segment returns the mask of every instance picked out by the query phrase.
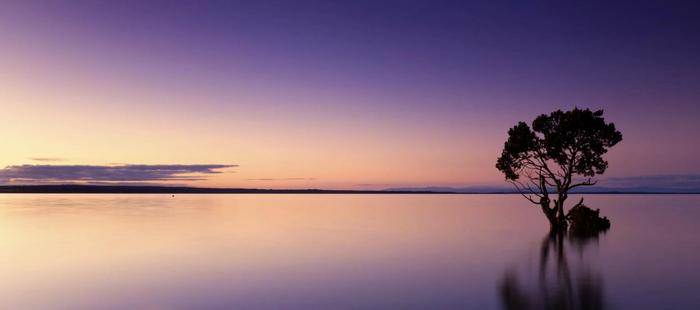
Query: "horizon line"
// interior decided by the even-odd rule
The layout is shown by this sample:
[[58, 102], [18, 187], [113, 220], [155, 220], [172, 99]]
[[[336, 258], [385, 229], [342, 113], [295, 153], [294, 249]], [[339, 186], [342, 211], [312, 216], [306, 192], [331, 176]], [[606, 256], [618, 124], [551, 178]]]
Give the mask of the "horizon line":
[[[303, 189], [249, 188], [211, 187], [152, 185], [102, 185], [80, 184], [27, 184], [23, 185], [0, 185], [0, 194], [11, 194], [34, 193], [38, 194], [47, 193], [56, 193], [97, 194], [104, 193], [145, 194], [149, 193], [182, 194], [244, 194], [248, 193], [255, 194], [293, 193], [304, 194], [393, 194], [512, 194], [520, 194], [516, 191], [501, 190], [497, 191], [458, 191], [415, 189], [390, 189], [392, 188], [373, 190], [338, 189], [301, 188]], [[660, 194], [664, 195], [673, 194], [700, 194], [700, 190], [686, 191], [654, 191], [622, 190], [588, 191], [578, 191], [571, 194]]]

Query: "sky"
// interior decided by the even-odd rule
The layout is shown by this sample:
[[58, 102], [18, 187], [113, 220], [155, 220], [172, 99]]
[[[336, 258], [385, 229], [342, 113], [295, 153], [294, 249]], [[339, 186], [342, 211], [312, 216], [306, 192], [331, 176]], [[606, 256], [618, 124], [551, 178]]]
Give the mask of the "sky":
[[700, 23], [698, 2], [656, 2], [450, 1], [9, 1], [0, 2], [0, 168], [0, 183], [128, 182], [230, 187], [378, 189], [392, 187], [505, 185], [503, 176], [493, 167], [511, 126], [557, 109], [587, 108], [604, 110], [606, 120], [614, 122], [625, 138], [606, 155], [611, 165], [603, 177], [633, 183], [677, 176], [698, 181], [700, 150]]

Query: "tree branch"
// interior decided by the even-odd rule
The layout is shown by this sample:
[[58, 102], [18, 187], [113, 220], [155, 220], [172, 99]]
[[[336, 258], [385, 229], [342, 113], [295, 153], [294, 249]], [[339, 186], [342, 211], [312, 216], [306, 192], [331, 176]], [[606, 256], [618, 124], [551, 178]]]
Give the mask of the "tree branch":
[[593, 181], [592, 180], [591, 178], [586, 179], [588, 180], [578, 183], [574, 184], [570, 186], [568, 186], [567, 190], [570, 190], [576, 187], [583, 186], [592, 186], [596, 184], [597, 184], [597, 180]]
[[[510, 183], [514, 185], [514, 186], [523, 197], [532, 203], [535, 204], [539, 205], [539, 202], [535, 201], [530, 194], [525, 194], [519, 185], [518, 186], [519, 183], [515, 181], [509, 181]], [[534, 193], [530, 190], [531, 194], [533, 194], [538, 197], [540, 197], [538, 194]]]

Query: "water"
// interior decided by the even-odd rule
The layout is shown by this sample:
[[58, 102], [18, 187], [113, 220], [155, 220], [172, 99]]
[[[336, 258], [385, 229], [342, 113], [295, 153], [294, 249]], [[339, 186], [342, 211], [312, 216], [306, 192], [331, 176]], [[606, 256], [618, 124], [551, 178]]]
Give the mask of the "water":
[[700, 236], [697, 231], [700, 214], [700, 195], [588, 195], [585, 202], [612, 219], [612, 229], [597, 239], [577, 240], [547, 236], [547, 223], [538, 209], [515, 195], [175, 195], [0, 195], [0, 309], [503, 309], [511, 307], [582, 309], [700, 309]]

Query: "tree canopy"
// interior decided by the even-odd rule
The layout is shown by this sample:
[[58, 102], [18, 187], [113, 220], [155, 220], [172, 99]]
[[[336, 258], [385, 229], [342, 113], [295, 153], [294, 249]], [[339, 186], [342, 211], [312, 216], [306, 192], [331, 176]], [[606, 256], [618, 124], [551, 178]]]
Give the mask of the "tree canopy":
[[554, 209], [548, 212], [558, 213], [563, 221], [563, 204], [569, 190], [581, 186], [588, 186], [596, 184], [592, 177], [604, 173], [609, 163], [602, 157], [611, 147], [622, 141], [622, 136], [613, 123], [606, 123], [603, 117], [603, 110], [594, 111], [575, 108], [565, 112], [560, 110], [538, 116], [529, 127], [525, 122], [520, 122], [508, 131], [508, 139], [505, 143], [501, 156], [497, 160], [496, 168], [504, 173], [506, 180], [514, 184], [521, 194], [530, 201], [536, 204], [542, 204], [546, 215], [545, 204], [549, 207], [549, 192], [554, 189], [557, 194]]

